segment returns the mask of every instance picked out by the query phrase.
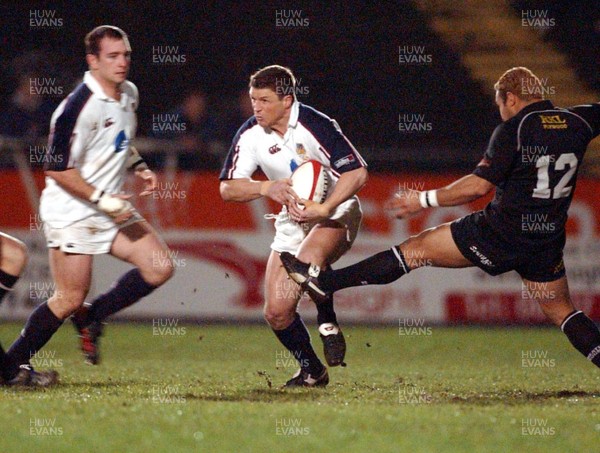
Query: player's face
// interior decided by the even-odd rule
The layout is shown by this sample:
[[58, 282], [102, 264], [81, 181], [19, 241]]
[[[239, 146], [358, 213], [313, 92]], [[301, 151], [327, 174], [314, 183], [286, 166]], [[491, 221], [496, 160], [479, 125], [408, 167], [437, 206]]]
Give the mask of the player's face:
[[259, 126], [272, 128], [284, 122], [287, 123], [287, 118], [289, 115], [289, 109], [292, 103], [292, 96], [288, 95], [284, 96], [280, 99], [278, 95], [274, 91], [269, 88], [257, 88], [251, 87], [249, 92], [252, 104], [253, 111]]
[[126, 80], [130, 66], [131, 56], [131, 48], [129, 42], [121, 39], [114, 39], [106, 37], [100, 41], [100, 51], [98, 56], [90, 55], [88, 61], [91, 67], [95, 72], [95, 76], [102, 82], [117, 86]]

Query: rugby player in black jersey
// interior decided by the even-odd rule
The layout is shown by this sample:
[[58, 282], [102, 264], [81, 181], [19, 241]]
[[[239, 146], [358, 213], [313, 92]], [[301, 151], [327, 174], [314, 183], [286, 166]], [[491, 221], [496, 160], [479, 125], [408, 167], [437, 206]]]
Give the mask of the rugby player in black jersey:
[[495, 188], [495, 197], [484, 209], [454, 221], [424, 231], [387, 251], [381, 252], [351, 266], [333, 271], [320, 270], [317, 266], [303, 263], [289, 254], [282, 253], [281, 260], [291, 277], [316, 300], [343, 288], [369, 284], [387, 284], [426, 263], [437, 267], [456, 268], [478, 266], [490, 275], [497, 275], [514, 269], [522, 279], [524, 288], [539, 305], [548, 319], [561, 328], [575, 348], [596, 365], [600, 367], [600, 333], [594, 322], [574, 307], [570, 298], [563, 257], [567, 213], [574, 194], [578, 170], [589, 142], [600, 133], [600, 104], [583, 105], [567, 108], [559, 108], [543, 98], [543, 87], [540, 80], [528, 68], [518, 67], [506, 71], [495, 84], [495, 97], [503, 122], [495, 129], [483, 158], [472, 173], [438, 190], [405, 192], [388, 201], [388, 206], [399, 219], [431, 207], [461, 205], [480, 198]]

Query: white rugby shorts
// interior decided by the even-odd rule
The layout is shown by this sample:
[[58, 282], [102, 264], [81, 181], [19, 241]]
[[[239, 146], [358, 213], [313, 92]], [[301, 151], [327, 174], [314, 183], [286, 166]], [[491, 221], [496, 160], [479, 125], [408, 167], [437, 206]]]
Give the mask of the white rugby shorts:
[[[302, 242], [311, 230], [317, 224], [300, 224], [290, 219], [285, 208], [277, 216], [275, 223], [276, 233], [273, 241], [271, 245], [271, 249], [277, 252], [287, 252], [296, 254]], [[330, 219], [342, 224], [346, 229], [346, 240], [349, 247], [352, 245], [357, 236], [362, 219], [362, 213], [358, 199], [355, 197], [346, 201], [338, 206], [334, 214]]]
[[146, 220], [134, 209], [133, 216], [128, 220], [118, 225], [109, 217], [103, 214], [96, 214], [61, 228], [55, 228], [44, 222], [43, 228], [48, 248], [58, 248], [64, 252], [90, 255], [103, 254], [109, 253], [113, 242], [119, 230], [137, 222]]

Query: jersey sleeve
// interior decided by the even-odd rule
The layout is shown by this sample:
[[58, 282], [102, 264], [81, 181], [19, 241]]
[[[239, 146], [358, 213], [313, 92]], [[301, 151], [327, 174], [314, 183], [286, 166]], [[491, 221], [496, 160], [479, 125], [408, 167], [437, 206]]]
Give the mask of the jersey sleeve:
[[319, 146], [319, 150], [325, 154], [330, 162], [330, 166], [333, 173], [338, 176], [342, 173], [368, 166], [362, 157], [352, 144], [343, 133], [340, 127], [336, 121], [308, 106], [302, 105], [300, 112], [299, 119], [303, 126], [314, 136], [317, 141]]
[[566, 109], [581, 117], [587, 124], [590, 128], [592, 134], [592, 138], [594, 138], [600, 134], [600, 103], [595, 103], [593, 104], [585, 105], [581, 105], [573, 107]]
[[[132, 93], [133, 102], [132, 103], [132, 109], [134, 113], [137, 112], [139, 105], [139, 92], [137, 86], [131, 82], [127, 82], [131, 89]], [[135, 118], [132, 124], [130, 133], [131, 135], [130, 140], [134, 140], [137, 135], [137, 115], [134, 115]]]
[[221, 180], [226, 180], [246, 178], [251, 178], [258, 167], [255, 145], [250, 128], [250, 126], [247, 121], [240, 129], [233, 140], [219, 178]]
[[339, 125], [335, 120], [331, 120], [331, 125], [333, 129], [331, 132], [331, 142], [329, 146], [331, 167], [335, 171], [341, 174], [342, 173], [363, 167], [367, 167], [366, 163], [359, 153], [343, 133]]
[[45, 161], [45, 171], [64, 171], [74, 167], [83, 157], [87, 145], [97, 129], [99, 119], [94, 117], [94, 110], [88, 102], [91, 96], [91, 92], [83, 83], [76, 91], [71, 94], [57, 110], [52, 118], [48, 150], [48, 157]]
[[128, 81], [128, 85], [130, 86], [132, 93], [132, 95], [134, 102], [132, 107], [135, 112], [137, 112], [139, 105], [139, 91], [137, 87], [134, 83]]
[[509, 176], [512, 167], [517, 145], [516, 131], [511, 131], [506, 123], [501, 123], [494, 131], [491, 137], [487, 148], [482, 159], [473, 172], [475, 175], [487, 180], [495, 185], [499, 184]]

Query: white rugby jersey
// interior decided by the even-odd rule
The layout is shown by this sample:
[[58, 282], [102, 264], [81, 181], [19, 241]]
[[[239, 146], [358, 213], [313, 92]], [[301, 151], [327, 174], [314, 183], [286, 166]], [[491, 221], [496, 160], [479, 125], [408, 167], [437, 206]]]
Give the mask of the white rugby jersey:
[[[135, 135], [137, 125], [136, 112], [138, 105], [138, 90], [133, 83], [126, 81], [121, 84], [121, 97], [120, 102], [105, 95], [100, 85], [88, 71], [84, 76], [83, 82], [58, 106], [51, 119], [49, 144], [45, 161], [45, 170], [62, 171], [73, 168], [77, 168], [85, 181], [97, 188], [112, 194], [119, 193], [123, 184], [127, 161], [130, 155], [129, 144]], [[40, 205], [40, 214], [43, 221], [56, 228], [63, 227], [100, 212], [94, 204], [73, 196], [61, 188], [53, 178], [46, 177], [46, 186], [42, 193]]]
[[270, 180], [275, 180], [290, 177], [293, 170], [306, 160], [317, 160], [327, 169], [333, 189], [341, 173], [368, 166], [356, 149], [344, 135], [336, 121], [314, 109], [295, 101], [292, 106], [287, 130], [283, 138], [273, 130], [259, 126], [254, 116], [247, 120], [234, 137], [233, 142], [220, 175], [220, 180], [251, 178], [259, 166]]

